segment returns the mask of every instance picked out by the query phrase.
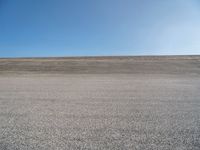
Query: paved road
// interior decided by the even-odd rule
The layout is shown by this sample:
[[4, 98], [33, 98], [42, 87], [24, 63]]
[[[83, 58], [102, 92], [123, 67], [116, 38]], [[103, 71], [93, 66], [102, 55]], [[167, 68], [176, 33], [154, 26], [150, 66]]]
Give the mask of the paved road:
[[[0, 150], [37, 149], [45, 150], [66, 149], [120, 149], [143, 150], [200, 150], [200, 57], [186, 57], [172, 57], [168, 58], [158, 57], [154, 58], [150, 57], [140, 58], [122, 58], [118, 60], [111, 58], [102, 59], [98, 58], [88, 58], [85, 60], [74, 59], [64, 60], [54, 59], [55, 61], [47, 59], [34, 60], [14, 60], [6, 59], [0, 60]], [[88, 62], [78, 67], [76, 61], [81, 64], [79, 61]], [[71, 72], [65, 62], [71, 62]], [[24, 66], [32, 66], [32, 69], [24, 69]], [[52, 63], [53, 67], [49, 64], [49, 69], [45, 69], [48, 63]], [[134, 69], [133, 64], [135, 67], [142, 66], [142, 68]], [[99, 73], [98, 70], [104, 70], [104, 73]], [[97, 70], [94, 66], [94, 60], [96, 62]], [[145, 67], [153, 67], [146, 70]], [[157, 63], [158, 69], [154, 68]], [[117, 68], [122, 70], [117, 72]], [[117, 61], [116, 65], [113, 64]]]

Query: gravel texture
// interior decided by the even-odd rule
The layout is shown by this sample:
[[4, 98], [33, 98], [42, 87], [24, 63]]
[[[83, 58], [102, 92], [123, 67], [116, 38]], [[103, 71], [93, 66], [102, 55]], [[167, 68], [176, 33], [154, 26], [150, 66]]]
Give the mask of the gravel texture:
[[0, 150], [44, 150], [85, 149], [98, 150], [105, 149], [124, 150], [128, 149], [133, 150], [200, 150], [200, 57], [196, 56], [174, 56], [172, 57], [118, 57], [72, 58], [53, 58], [49, 59], [45, 58], [35, 59], [0, 59]]

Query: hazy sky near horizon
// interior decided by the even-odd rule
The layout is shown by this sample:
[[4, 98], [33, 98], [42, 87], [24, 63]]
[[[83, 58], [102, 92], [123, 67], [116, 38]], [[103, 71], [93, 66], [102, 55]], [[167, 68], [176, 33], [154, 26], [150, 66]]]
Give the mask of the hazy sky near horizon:
[[75, 56], [98, 55], [169, 55], [200, 54], [200, 0], [0, 0], [0, 57], [25, 57], [48, 56]]

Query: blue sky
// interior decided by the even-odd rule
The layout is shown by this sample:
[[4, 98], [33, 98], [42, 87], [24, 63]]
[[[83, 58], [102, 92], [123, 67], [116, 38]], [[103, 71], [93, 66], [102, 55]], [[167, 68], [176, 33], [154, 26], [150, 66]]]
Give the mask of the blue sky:
[[97, 55], [164, 55], [200, 54], [200, 0], [0, 0], [0, 57], [14, 57], [59, 56], [74, 56]]

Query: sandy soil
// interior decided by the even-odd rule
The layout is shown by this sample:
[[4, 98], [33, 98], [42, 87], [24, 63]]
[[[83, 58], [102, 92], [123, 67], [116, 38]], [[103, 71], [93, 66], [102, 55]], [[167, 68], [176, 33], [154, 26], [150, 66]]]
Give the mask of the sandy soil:
[[151, 150], [200, 150], [200, 56], [175, 56], [173, 57], [115, 57], [75, 58], [7, 59], [0, 59], [0, 149], [3, 150], [51, 149], [112, 149]]

